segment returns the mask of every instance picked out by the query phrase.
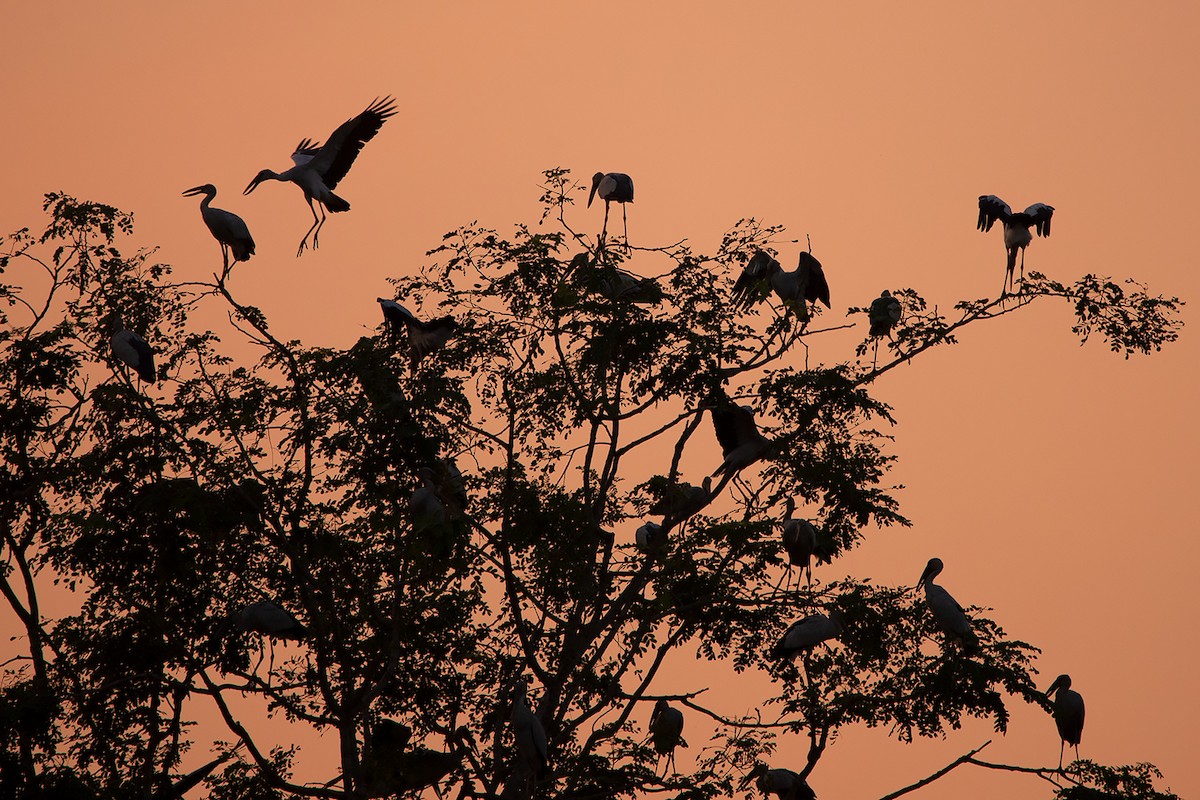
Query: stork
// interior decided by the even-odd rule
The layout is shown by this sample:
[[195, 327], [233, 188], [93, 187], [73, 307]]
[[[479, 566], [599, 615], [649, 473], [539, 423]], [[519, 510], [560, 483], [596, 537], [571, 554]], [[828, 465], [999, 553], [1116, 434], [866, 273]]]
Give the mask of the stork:
[[942, 561], [936, 557], [930, 559], [917, 584], [918, 588], [924, 585], [926, 601], [938, 626], [950, 641], [958, 642], [965, 653], [970, 654], [978, 648], [978, 640], [971, 628], [970, 622], [963, 609], [947, 590], [933, 582], [934, 578], [942, 572], [944, 566]]
[[307, 636], [307, 629], [287, 611], [272, 601], [261, 601], [246, 606], [239, 613], [236, 621], [239, 628], [243, 631], [257, 633], [273, 638], [300, 640]]
[[217, 191], [213, 184], [205, 184], [182, 192], [184, 196], [205, 195], [200, 204], [202, 219], [221, 247], [223, 262], [223, 275], [227, 275], [230, 268], [229, 258], [232, 253], [234, 263], [248, 260], [255, 252], [255, 244], [246, 224], [242, 218], [228, 211], [210, 206], [211, 201], [215, 198]]
[[901, 304], [886, 288], [871, 304], [868, 310], [868, 318], [870, 326], [869, 335], [877, 338], [886, 336], [890, 338], [892, 328], [901, 321], [903, 310]]
[[674, 750], [680, 744], [684, 721], [683, 713], [678, 709], [671, 707], [665, 699], [660, 699], [656, 703], [650, 719], [649, 729], [654, 749], [659, 756], [666, 755], [666, 771], [674, 769]]
[[722, 389], [716, 389], [709, 398], [710, 408], [715, 434], [723, 452], [724, 461], [711, 475], [723, 480], [730, 478], [769, 454], [775, 445], [760, 433], [755, 422], [753, 411], [748, 407], [735, 405]]
[[1021, 256], [1021, 276], [1023, 280], [1024, 266], [1024, 250], [1031, 242], [1033, 237], [1029, 228], [1034, 227], [1039, 236], [1046, 237], [1050, 236], [1050, 225], [1054, 207], [1041, 203], [1036, 203], [1028, 207], [1022, 212], [1014, 214], [1008, 204], [995, 195], [984, 195], [979, 197], [979, 214], [976, 228], [983, 232], [990, 231], [995, 221], [1000, 220], [1003, 224], [1003, 239], [1007, 254], [1005, 282], [1001, 294], [1001, 298], [1012, 285], [1018, 250]]
[[432, 470], [427, 467], [421, 467], [417, 472], [423, 484], [414, 490], [410, 499], [410, 507], [414, 532], [421, 535], [439, 534], [444, 535], [449, 519], [449, 514]]
[[401, 329], [407, 330], [410, 347], [410, 369], [415, 370], [420, 361], [430, 354], [442, 348], [458, 329], [459, 323], [451, 316], [445, 316], [426, 322], [419, 319], [396, 301], [383, 298], [377, 298], [392, 336], [398, 337]]
[[801, 251], [797, 268], [792, 272], [783, 271], [780, 262], [761, 249], [752, 256], [735, 283], [733, 291], [734, 308], [744, 311], [763, 299], [772, 290], [784, 305], [794, 308], [802, 320], [809, 317], [807, 303], [820, 302], [830, 309], [830, 296], [829, 287], [820, 262], [808, 252]]
[[758, 788], [764, 795], [773, 794], [780, 800], [816, 800], [816, 794], [799, 774], [791, 770], [780, 768], [771, 769], [766, 764], [758, 762], [743, 781], [742, 786], [746, 787], [753, 780]]
[[109, 319], [110, 344], [113, 354], [136, 372], [140, 379], [153, 385], [156, 381], [153, 350], [141, 336], [125, 328], [121, 317], [114, 313]]
[[617, 202], [621, 204], [622, 208], [625, 242], [627, 248], [629, 244], [625, 204], [634, 202], [634, 186], [631, 178], [628, 174], [614, 172], [610, 173], [596, 172], [593, 177], [587, 207], [591, 205], [597, 194], [605, 203], [605, 213], [604, 222], [600, 239], [602, 243], [606, 236], [607, 221], [611, 202]]
[[1047, 698], [1054, 694], [1053, 715], [1061, 739], [1059, 771], [1062, 770], [1063, 755], [1066, 744], [1071, 744], [1075, 749], [1076, 760], [1080, 759], [1078, 749], [1084, 724], [1085, 711], [1084, 702], [1080, 694], [1071, 689], [1072, 681], [1068, 674], [1059, 675], [1046, 692]]
[[367, 797], [388, 797], [412, 791], [419, 791], [438, 784], [462, 762], [462, 755], [458, 748], [458, 740], [464, 729], [455, 730], [445, 738], [450, 752], [440, 751], [421, 746], [406, 750], [412, 731], [408, 726], [388, 719], [381, 719], [371, 730], [370, 748], [362, 757], [362, 788]]
[[[301, 188], [315, 221], [300, 243], [296, 256], [302, 255], [311, 234], [313, 248], [317, 249], [319, 232], [325, 221], [326, 212], [342, 212], [350, 209], [350, 204], [332, 192], [350, 169], [365, 144], [377, 134], [385, 121], [396, 113], [393, 99], [389, 96], [375, 101], [359, 114], [340, 125], [329, 137], [324, 145], [307, 138], [301, 141], [291, 156], [294, 166], [280, 174], [268, 169], [261, 170], [243, 192], [248, 195], [264, 180], [291, 181]], [[313, 201], [320, 207], [321, 213], [319, 218]]]
[[658, 554], [664, 552], [668, 543], [668, 536], [663, 526], [647, 520], [643, 525], [638, 528], [635, 533], [635, 541], [637, 549], [644, 554]]
[[548, 770], [548, 745], [546, 733], [540, 719], [528, 707], [526, 703], [527, 682], [523, 679], [518, 679], [514, 688], [513, 702], [510, 723], [514, 736], [519, 764], [523, 769], [531, 782], [545, 776]]
[[[665, 488], [658, 500], [647, 509], [649, 514], [663, 516], [662, 529], [667, 530], [699, 513], [712, 499], [711, 477], [706, 477], [702, 482], [702, 486], [698, 487], [686, 482], [670, 485]], [[662, 480], [661, 475], [657, 479]]]
[[789, 561], [789, 574], [792, 565], [798, 566], [805, 573], [808, 584], [811, 588], [811, 564], [812, 558], [818, 547], [818, 531], [808, 520], [792, 518], [795, 508], [795, 500], [789, 496], [786, 502], [786, 507], [782, 530], [782, 542]]
[[820, 614], [813, 614], [793, 623], [784, 634], [768, 652], [769, 657], [776, 660], [794, 660], [797, 655], [811, 650], [821, 643], [838, 637], [845, 629], [845, 615], [838, 609], [831, 609], [828, 615]]

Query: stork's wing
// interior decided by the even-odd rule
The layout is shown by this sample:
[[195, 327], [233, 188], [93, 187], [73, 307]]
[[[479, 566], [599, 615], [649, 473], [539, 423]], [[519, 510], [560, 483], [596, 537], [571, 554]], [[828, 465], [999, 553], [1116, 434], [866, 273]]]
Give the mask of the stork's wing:
[[293, 163], [297, 166], [302, 166], [309, 163], [320, 151], [322, 146], [319, 142], [306, 138], [299, 143], [291, 156]]
[[740, 446], [758, 437], [758, 431], [752, 412], [745, 408], [735, 405], [722, 390], [716, 390], [711, 399], [714, 405], [711, 411], [715, 434], [725, 456]]
[[363, 112], [339, 126], [312, 160], [311, 165], [322, 177], [325, 186], [331, 190], [345, 177], [364, 145], [376, 135], [385, 121], [396, 113], [393, 100], [390, 96], [375, 101]]
[[770, 276], [781, 270], [779, 262], [761, 249], [756, 251], [743, 269], [734, 286], [732, 296], [734, 307], [743, 311], [762, 299], [769, 291]]
[[1051, 218], [1054, 211], [1054, 207], [1041, 203], [1037, 203], [1025, 209], [1024, 214], [1028, 215], [1036, 227], [1038, 236], [1048, 237], [1050, 234], [1050, 228]]
[[1007, 222], [1012, 214], [1010, 206], [999, 198], [993, 195], [979, 196], [979, 215], [977, 225], [978, 230], [986, 232], [990, 230], [997, 219]]
[[804, 301], [821, 301], [827, 308], [831, 308], [829, 287], [820, 262], [808, 252], [801, 251], [799, 258], [798, 270], [800, 274], [800, 281], [804, 289]]

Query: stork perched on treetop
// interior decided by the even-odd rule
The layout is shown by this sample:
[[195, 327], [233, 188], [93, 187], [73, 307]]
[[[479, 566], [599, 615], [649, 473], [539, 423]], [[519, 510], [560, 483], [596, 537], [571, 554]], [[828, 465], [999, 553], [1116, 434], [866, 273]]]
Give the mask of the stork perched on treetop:
[[674, 751], [681, 741], [681, 736], [684, 725], [684, 717], [682, 712], [678, 709], [671, 707], [665, 699], [658, 699], [651, 715], [649, 727], [652, 743], [657, 754], [667, 756], [665, 772], [674, 768]]
[[709, 399], [711, 415], [715, 433], [724, 455], [724, 461], [711, 475], [722, 479], [732, 477], [770, 453], [775, 445], [759, 433], [751, 408], [735, 405], [725, 392], [718, 388], [712, 392]]
[[242, 218], [228, 211], [210, 206], [211, 201], [216, 197], [217, 189], [213, 184], [206, 184], [183, 191], [183, 196], [206, 195], [199, 205], [203, 220], [213, 236], [220, 243], [223, 259], [223, 276], [228, 273], [230, 265], [229, 255], [232, 253], [234, 263], [248, 260], [255, 252], [255, 244], [246, 224]]
[[816, 795], [799, 773], [783, 768], [771, 768], [759, 761], [743, 780], [742, 784], [743, 788], [754, 781], [757, 787], [764, 795], [773, 794], [780, 800], [816, 800]]
[[979, 214], [977, 224], [977, 229], [984, 232], [990, 231], [995, 221], [1000, 220], [1003, 224], [1003, 239], [1007, 254], [1005, 283], [1000, 296], [1013, 286], [1013, 277], [1018, 250], [1021, 256], [1021, 276], [1023, 280], [1024, 264], [1024, 250], [1031, 242], [1033, 237], [1029, 228], [1034, 227], [1039, 236], [1046, 237], [1050, 236], [1050, 225], [1054, 207], [1041, 203], [1035, 203], [1019, 213], [1013, 213], [1010, 206], [995, 195], [979, 196]]
[[1063, 754], [1066, 744], [1071, 744], [1075, 749], [1076, 761], [1079, 757], [1078, 748], [1081, 738], [1085, 715], [1084, 702], [1080, 694], [1071, 689], [1072, 681], [1068, 674], [1059, 675], [1046, 692], [1047, 698], [1054, 694], [1053, 714], [1061, 740], [1059, 769], [1062, 769]]
[[958, 642], [962, 647], [964, 653], [971, 654], [978, 648], [978, 642], [963, 608], [944, 588], [934, 583], [933, 579], [942, 572], [944, 565], [940, 558], [930, 558], [917, 584], [918, 588], [924, 585], [926, 600], [937, 624], [949, 640]]
[[[393, 98], [377, 99], [362, 112], [339, 126], [323, 145], [308, 138], [302, 140], [291, 155], [295, 166], [280, 174], [268, 169], [261, 170], [245, 189], [243, 194], [249, 194], [264, 180], [291, 181], [302, 189], [315, 221], [300, 243], [296, 256], [301, 255], [311, 233], [313, 249], [317, 249], [319, 232], [326, 218], [325, 212], [340, 212], [349, 210], [351, 204], [332, 192], [349, 170], [365, 144], [377, 134], [385, 121], [396, 113]], [[313, 205], [314, 200], [322, 210], [319, 218]]]
[[622, 206], [623, 222], [625, 242], [627, 248], [629, 243], [628, 237], [625, 204], [634, 202], [634, 186], [631, 178], [628, 174], [614, 172], [610, 173], [596, 172], [593, 178], [587, 206], [590, 207], [597, 194], [605, 203], [605, 213], [604, 222], [600, 239], [602, 243], [605, 238], [610, 202], [619, 202]]
[[791, 272], [783, 271], [779, 261], [760, 248], [750, 259], [737, 279], [733, 291], [734, 307], [744, 311], [767, 296], [768, 292], [773, 291], [783, 304], [793, 308], [803, 320], [809, 317], [807, 302], [820, 302], [830, 309], [830, 296], [829, 287], [820, 262], [808, 252], [801, 250], [797, 269]]
[[402, 329], [407, 331], [410, 347], [410, 369], [415, 370], [420, 361], [426, 356], [444, 346], [458, 329], [458, 323], [453, 317], [448, 315], [427, 322], [420, 320], [403, 306], [392, 300], [377, 298], [392, 335], [397, 337]]

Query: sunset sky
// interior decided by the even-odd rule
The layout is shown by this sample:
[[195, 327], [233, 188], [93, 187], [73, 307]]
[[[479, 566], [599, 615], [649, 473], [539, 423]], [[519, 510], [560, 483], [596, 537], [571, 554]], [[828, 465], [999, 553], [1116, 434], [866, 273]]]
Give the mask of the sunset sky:
[[[345, 348], [376, 326], [387, 277], [415, 273], [445, 231], [472, 221], [506, 231], [516, 222], [536, 223], [541, 170], [562, 165], [584, 182], [597, 170], [629, 172], [637, 186], [628, 224], [634, 245], [665, 245], [685, 237], [708, 253], [738, 218], [754, 216], [810, 239], [831, 283], [834, 324], [887, 288], [912, 287], [945, 310], [961, 299], [995, 296], [1005, 272], [1001, 234], [976, 232], [977, 196], [995, 193], [1018, 209], [1039, 201], [1055, 206], [1053, 235], [1030, 245], [1026, 266], [1067, 282], [1089, 272], [1132, 278], [1189, 302], [1181, 341], [1156, 355], [1123, 360], [1098, 340], [1079, 346], [1068, 305], [1048, 302], [966, 331], [960, 341], [885, 375], [876, 390], [897, 414], [895, 481], [912, 530], [878, 532], [821, 577], [851, 574], [912, 586], [931, 555], [947, 563], [940, 582], [964, 604], [989, 606], [1010, 635], [1038, 645], [1042, 688], [1067, 671], [1088, 705], [1081, 755], [1107, 763], [1155, 762], [1180, 796], [1200, 796], [1191, 720], [1200, 717], [1196, 501], [1200, 452], [1200, 326], [1193, 212], [1200, 170], [1197, 80], [1200, 75], [1200, 5], [1193, 3], [900, 4], [894, 3], [643, 3], [607, 1], [601, 4], [197, 3], [9, 3], [0, 60], [5, 176], [0, 203], [0, 233], [43, 225], [42, 194], [59, 190], [134, 212], [137, 245], [157, 245], [178, 280], [206, 280], [220, 264], [218, 249], [183, 189], [211, 181], [220, 189], [215, 205], [242, 215], [254, 233], [259, 253], [233, 275], [241, 300], [263, 308], [278, 336]], [[247, 198], [240, 192], [262, 167], [283, 170], [300, 138], [320, 138], [386, 93], [401, 109], [366, 148], [338, 191], [354, 208], [329, 219], [317, 251], [294, 257], [311, 217], [297, 187], [267, 182]], [[879, 731], [848, 731], [810, 778], [821, 799], [877, 797], [927, 775], [994, 735], [982, 722], [940, 741], [904, 746]], [[1030, 767], [1056, 763], [1054, 723], [1041, 710], [1021, 708], [984, 756]], [[1038, 779], [964, 767], [913, 798], [1049, 797]], [[813, 340], [811, 360], [848, 361], [864, 331]], [[782, 744], [776, 765], [801, 764], [806, 741]], [[692, 676], [684, 664], [676, 680], [681, 690], [713, 682], [710, 669]], [[581, 197], [572, 220], [598, 231], [603, 209], [584, 210]], [[800, 244], [782, 244], [781, 261], [793, 266]]]

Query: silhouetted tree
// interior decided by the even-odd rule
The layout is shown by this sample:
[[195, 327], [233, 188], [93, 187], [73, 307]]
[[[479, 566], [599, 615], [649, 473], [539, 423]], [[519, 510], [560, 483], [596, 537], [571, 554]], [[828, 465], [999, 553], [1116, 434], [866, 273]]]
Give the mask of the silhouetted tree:
[[[236, 299], [237, 269], [208, 283], [177, 283], [149, 249], [124, 256], [117, 246], [133, 219], [113, 207], [48, 194], [46, 232], [11, 234], [0, 268], [21, 278], [1, 285], [0, 399], [0, 588], [22, 633], [0, 689], [0, 783], [9, 797], [175, 797], [205, 779], [211, 798], [373, 797], [455, 787], [461, 797], [616, 798], [652, 791], [687, 799], [733, 795], [786, 736], [808, 740], [807, 763], [783, 765], [819, 786], [822, 753], [847, 725], [886, 726], [900, 740], [941, 735], [971, 715], [1006, 730], [1012, 700], [1050, 707], [1033, 680], [1034, 646], [1010, 638], [978, 608], [968, 609], [976, 646], [969, 654], [946, 643], [919, 594], [862, 579], [783, 583], [788, 561], [778, 535], [788, 501], [817, 527], [816, 557], [833, 561], [881, 526], [908, 525], [888, 484], [890, 408], [870, 394], [874, 380], [932, 347], [954, 343], [959, 328], [1059, 297], [1074, 305], [1078, 335], [1100, 334], [1120, 353], [1148, 352], [1176, 339], [1178, 301], [1090, 275], [1066, 285], [1034, 273], [1014, 296], [958, 303], [945, 317], [910, 289], [892, 289], [905, 312], [870, 368], [863, 356], [881, 340], [865, 334], [856, 358], [810, 366], [796, 348], [848, 325], [771, 300], [741, 311], [729, 299], [742, 267], [782, 231], [743, 219], [708, 256], [682, 243], [656, 249], [604, 247], [572, 228], [568, 212], [582, 190], [563, 169], [547, 171], [542, 222], [504, 235], [473, 225], [448, 233], [419, 274], [394, 279], [400, 301], [418, 314], [453, 316], [452, 334], [409, 359], [413, 340], [380, 332], [342, 350], [277, 338], [263, 312]], [[970, 753], [958, 762], [1037, 773], [1063, 797], [1172, 798], [1152, 787], [1153, 768], [1074, 763], [1065, 771], [986, 764]], [[728, 666], [771, 714], [736, 717], [669, 677], [663, 665], [676, 650]], [[294, 748], [264, 747], [266, 717], [320, 730], [338, 746], [340, 768], [303, 784], [293, 775]], [[659, 699], [684, 711], [692, 750], [661, 773], [647, 723]], [[110, 351], [108, 321], [115, 314], [155, 350], [158, 385], [141, 384]], [[744, 421], [753, 418], [757, 464], [721, 472], [712, 418]], [[817, 613], [841, 629], [835, 640], [806, 649], [773, 647], [794, 621]], [[236, 346], [188, 321], [196, 307], [227, 312]], [[189, 747], [210, 745], [231, 757], [188, 775], [179, 766]], [[656, 510], [653, 547], [633, 545], [650, 507]], [[225, 720], [223, 733], [193, 725], [202, 705]], [[628, 257], [659, 271], [647, 280], [623, 271]]]

